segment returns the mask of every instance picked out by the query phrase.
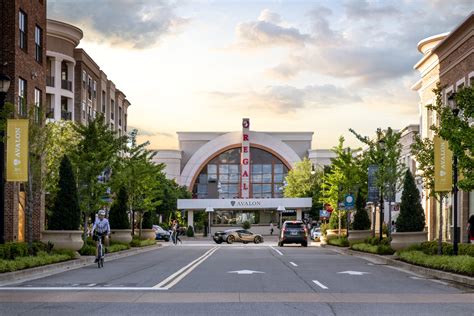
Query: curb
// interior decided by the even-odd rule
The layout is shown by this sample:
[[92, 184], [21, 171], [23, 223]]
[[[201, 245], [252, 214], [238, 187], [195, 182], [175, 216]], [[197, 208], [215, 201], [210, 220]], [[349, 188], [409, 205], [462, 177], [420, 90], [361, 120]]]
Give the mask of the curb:
[[360, 252], [345, 248], [341, 248], [336, 246], [326, 245], [322, 245], [320, 246], [341, 254], [351, 255], [374, 262], [377, 261], [377, 264], [384, 264], [402, 268], [409, 271], [435, 279], [443, 280], [458, 283], [466, 286], [474, 287], [474, 278], [472, 277], [462, 275], [444, 271], [440, 270], [437, 270], [407, 263], [396, 259], [393, 259], [397, 256], [384, 256], [368, 253]]
[[[66, 261], [22, 270], [3, 273], [0, 274], [0, 286], [14, 284], [32, 280], [56, 274], [63, 272], [80, 268], [93, 264], [95, 259], [94, 256], [84, 256], [79, 258]], [[156, 245], [130, 249], [112, 253], [106, 256], [106, 260], [110, 261], [158, 249], [162, 248], [162, 244], [160, 243]]]

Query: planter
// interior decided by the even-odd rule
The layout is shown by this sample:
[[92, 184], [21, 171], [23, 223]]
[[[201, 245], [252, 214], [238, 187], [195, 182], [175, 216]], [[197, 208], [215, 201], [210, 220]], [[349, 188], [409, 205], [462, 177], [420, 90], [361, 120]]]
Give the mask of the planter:
[[[155, 240], [156, 238], [156, 234], [155, 230], [151, 229], [142, 229], [141, 238], [143, 240]], [[137, 229], [135, 230], [137, 237], [139, 234], [139, 229]]]
[[427, 232], [398, 232], [390, 234], [392, 238], [391, 245], [392, 249], [397, 250], [405, 249], [411, 245], [415, 244], [419, 244], [425, 241], [427, 241]]
[[320, 243], [326, 245], [327, 243], [327, 237], [323, 235], [321, 235], [320, 239]]
[[132, 230], [130, 229], [115, 229], [111, 230], [111, 239], [114, 241], [118, 242], [125, 243], [129, 244], [132, 240], [132, 236], [131, 234]]
[[42, 236], [41, 241], [46, 244], [50, 242], [54, 244], [54, 249], [69, 249], [74, 251], [78, 251], [82, 248], [84, 241], [83, 243], [82, 237], [83, 231], [79, 230], [48, 230], [42, 232]]
[[349, 235], [348, 240], [350, 241], [361, 240], [361, 241], [371, 236], [371, 230], [349, 230]]
[[[338, 237], [339, 229], [327, 229], [326, 233], [326, 237], [329, 239], [333, 238]], [[345, 236], [346, 234], [346, 229], [341, 229], [341, 236]]]

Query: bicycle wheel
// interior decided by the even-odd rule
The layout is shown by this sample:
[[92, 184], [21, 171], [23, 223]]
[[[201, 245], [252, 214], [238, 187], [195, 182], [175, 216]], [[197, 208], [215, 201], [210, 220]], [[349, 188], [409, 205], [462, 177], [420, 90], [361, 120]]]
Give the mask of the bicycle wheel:
[[102, 260], [103, 256], [102, 251], [102, 246], [100, 243], [98, 246], [98, 258], [97, 265], [98, 263], [98, 268], [101, 268], [101, 262], [103, 259]]

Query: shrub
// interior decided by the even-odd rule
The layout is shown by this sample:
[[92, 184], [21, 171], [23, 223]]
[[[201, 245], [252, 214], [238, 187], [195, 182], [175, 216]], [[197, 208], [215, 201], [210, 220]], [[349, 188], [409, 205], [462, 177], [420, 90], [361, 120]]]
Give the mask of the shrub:
[[[414, 245], [410, 246], [407, 250], [416, 251], [421, 251], [428, 255], [437, 255], [438, 245], [438, 241], [427, 241], [422, 243], [418, 245]], [[474, 244], [458, 244], [458, 255], [465, 255], [469, 256], [474, 257]], [[453, 255], [453, 247], [451, 243], [442, 242], [442, 255]]]
[[347, 227], [347, 212], [342, 211], [338, 211], [334, 210], [331, 214], [329, 221], [329, 229], [338, 229], [339, 227], [339, 219], [338, 217], [340, 213], [341, 215], [341, 229], [343, 229]]
[[405, 175], [400, 207], [400, 213], [397, 219], [396, 226], [397, 232], [414, 232], [423, 231], [425, 224], [424, 210], [423, 209], [420, 200], [420, 194], [418, 189], [415, 184], [414, 178], [410, 170], [408, 168]]
[[383, 255], [390, 255], [394, 253], [394, 251], [390, 246], [384, 245], [373, 245], [365, 243], [356, 243], [352, 245], [351, 244], [351, 249], [358, 251], [371, 253]]
[[250, 229], [251, 225], [249, 221], [244, 221], [242, 224], [242, 228], [245, 229]]
[[43, 251], [39, 251], [36, 256], [30, 256], [18, 257], [14, 260], [8, 260], [0, 259], [0, 273], [6, 272], [10, 272], [49, 264], [74, 259], [74, 253], [71, 251], [58, 251], [52, 254], [49, 254]]
[[186, 233], [186, 236], [189, 237], [194, 237], [194, 230], [192, 226], [188, 226]]
[[11, 260], [15, 259], [17, 257], [21, 257], [29, 255], [28, 250], [28, 245], [25, 243], [14, 242], [10, 242], [2, 245], [0, 245], [0, 259]]
[[153, 225], [153, 215], [152, 211], [148, 211], [143, 213], [142, 228], [145, 229], [152, 229]]
[[430, 268], [453, 272], [467, 275], [474, 276], [474, 258], [470, 256], [435, 256], [426, 254], [421, 251], [414, 251], [406, 250], [402, 251], [398, 254], [401, 260], [414, 264]]
[[130, 223], [129, 218], [127, 212], [128, 198], [126, 190], [124, 187], [120, 187], [118, 194], [117, 199], [112, 205], [110, 209], [109, 216], [110, 227], [113, 229], [130, 229]]
[[366, 230], [370, 229], [371, 223], [366, 209], [365, 208], [365, 200], [362, 195], [360, 187], [357, 194], [356, 203], [355, 202], [356, 207], [356, 214], [354, 216], [354, 220], [352, 224], [353, 229], [356, 230]]
[[142, 247], [146, 246], [155, 245], [156, 243], [156, 241], [154, 240], [141, 240], [137, 238], [133, 238], [130, 244], [131, 247]]
[[326, 224], [321, 224], [320, 228], [321, 234], [321, 235], [326, 236], [328, 227], [329, 225], [325, 223]]
[[80, 225], [80, 219], [81, 213], [79, 205], [75, 176], [72, 167], [71, 163], [67, 155], [64, 155], [61, 161], [59, 172], [59, 178], [58, 185], [59, 189], [54, 203], [48, 223], [48, 229], [53, 230], [78, 230]]
[[364, 243], [366, 243], [370, 245], [381, 245], [390, 246], [390, 239], [386, 238], [383, 238], [381, 241], [379, 237], [367, 237], [364, 241]]
[[328, 244], [341, 247], [347, 247], [349, 246], [349, 242], [347, 238], [345, 237], [341, 237], [343, 238], [334, 238], [328, 239]]

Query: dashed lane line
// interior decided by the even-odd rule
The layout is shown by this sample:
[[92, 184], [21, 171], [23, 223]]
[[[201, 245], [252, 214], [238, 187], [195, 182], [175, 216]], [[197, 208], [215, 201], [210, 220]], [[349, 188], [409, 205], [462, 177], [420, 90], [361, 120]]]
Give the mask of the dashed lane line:
[[289, 263], [295, 267], [299, 266], [293, 262], [291, 262]]
[[283, 256], [283, 253], [277, 249], [272, 246], [268, 246], [275, 251], [280, 255]]
[[314, 283], [323, 289], [328, 289], [328, 287], [327, 287], [318, 281], [316, 280], [312, 280], [313, 282]]

